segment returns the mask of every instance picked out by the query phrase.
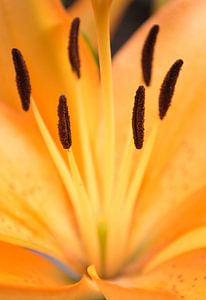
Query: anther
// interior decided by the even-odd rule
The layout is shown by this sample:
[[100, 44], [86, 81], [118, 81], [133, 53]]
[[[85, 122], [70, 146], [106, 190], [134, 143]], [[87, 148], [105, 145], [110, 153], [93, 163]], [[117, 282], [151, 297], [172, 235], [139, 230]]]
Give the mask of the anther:
[[159, 116], [161, 120], [165, 117], [166, 114], [171, 103], [172, 98], [174, 93], [176, 84], [179, 74], [180, 71], [183, 64], [183, 60], [179, 59], [173, 64], [166, 75], [164, 79], [160, 90], [159, 101]]
[[140, 86], [137, 90], [136, 92], [134, 104], [132, 119], [133, 137], [135, 146], [137, 149], [141, 149], [143, 147], [144, 137], [144, 123], [145, 103], [145, 90], [144, 86]]
[[142, 59], [141, 59], [143, 78], [145, 83], [148, 87], [150, 85], [152, 72], [152, 66], [154, 53], [154, 49], [157, 37], [159, 30], [159, 25], [154, 25], [150, 30], [144, 44], [142, 52]]
[[28, 111], [29, 109], [30, 103], [31, 89], [29, 73], [24, 59], [19, 49], [13, 48], [12, 51], [12, 57], [16, 74], [16, 81], [18, 92], [20, 97], [23, 110]]
[[72, 143], [71, 135], [70, 122], [69, 114], [68, 109], [66, 96], [62, 95], [59, 97], [58, 112], [58, 116], [59, 120], [58, 121], [58, 125], [59, 137], [62, 145], [64, 149], [68, 149], [71, 147]]
[[76, 18], [72, 21], [71, 26], [69, 40], [68, 53], [69, 59], [73, 72], [76, 73], [76, 74], [79, 79], [81, 75], [80, 70], [80, 63], [79, 50], [78, 37], [79, 33], [80, 19], [78, 18]]

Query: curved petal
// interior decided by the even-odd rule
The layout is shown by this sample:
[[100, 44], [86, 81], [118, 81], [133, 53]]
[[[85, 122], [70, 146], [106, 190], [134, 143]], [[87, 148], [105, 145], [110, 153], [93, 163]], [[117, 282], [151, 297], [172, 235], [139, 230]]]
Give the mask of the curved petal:
[[114, 295], [118, 295], [118, 299], [144, 299], [149, 300], [156, 299], [164, 300], [169, 299], [185, 299], [189, 300], [198, 299], [204, 299], [206, 291], [206, 266], [205, 262], [206, 256], [206, 248], [188, 252], [167, 261], [148, 273], [131, 276], [120, 278], [115, 281], [106, 281], [99, 279], [95, 273], [94, 269], [90, 269], [90, 275], [92, 276], [108, 299], [116, 299]]
[[0, 187], [0, 238], [4, 240], [26, 246], [45, 251], [49, 254], [62, 258], [64, 257], [64, 261], [70, 257], [71, 261], [77, 261], [77, 257], [81, 257], [81, 249], [76, 236], [75, 224], [72, 215], [72, 211], [69, 205], [66, 193], [60, 179], [40, 136], [36, 127], [31, 120], [30, 116], [23, 113], [17, 112], [4, 104], [0, 103], [0, 117], [1, 121], [0, 134], [0, 165], [1, 163], [0, 176], [1, 180]]
[[31, 252], [19, 247], [0, 242], [0, 298], [7, 300], [15, 299], [18, 300], [38, 300], [42, 299], [65, 300], [69, 299], [73, 300], [84, 299], [94, 299], [98, 297], [99, 293], [93, 283], [87, 277], [83, 277], [78, 283], [72, 284], [62, 271], [61, 271], [40, 256], [35, 255]]
[[[206, 204], [205, 199], [206, 187], [202, 187], [202, 188], [183, 200], [181, 198], [180, 204], [175, 208], [170, 210], [165, 217], [160, 219], [155, 226], [153, 226], [152, 234], [149, 234], [146, 242], [143, 242], [142, 247], [144, 250], [143, 256], [141, 259], [142, 261], [144, 256], [144, 262], [148, 262], [148, 259], [156, 255], [158, 256], [162, 251], [176, 240], [181, 239], [182, 236], [187, 235], [188, 232], [195, 232], [196, 228], [201, 228], [206, 225]], [[193, 248], [193, 243], [187, 245], [189, 250]], [[133, 268], [139, 268], [139, 262], [137, 262], [136, 267], [133, 263]]]
[[[70, 111], [72, 122], [72, 132], [75, 137], [74, 142], [74, 147], [78, 147], [78, 140], [76, 114], [76, 107], [77, 97], [75, 89], [76, 80], [71, 70], [68, 60], [67, 47], [70, 24], [70, 20], [66, 12], [58, 0], [47, 0], [40, 3], [35, 0], [28, 1], [24, 0], [11, 2], [7, 0], [3, 0], [0, 4], [0, 30], [1, 34], [0, 38], [2, 45], [0, 52], [0, 62], [1, 74], [3, 73], [4, 79], [0, 85], [0, 94], [5, 101], [19, 103], [19, 98], [16, 92], [15, 81], [15, 77], [11, 60], [11, 48], [14, 47], [21, 49], [27, 63], [30, 74], [33, 94], [33, 96], [38, 105], [47, 125], [60, 147], [57, 129], [57, 105], [60, 94], [64, 94], [68, 96]], [[98, 90], [98, 74], [96, 64], [87, 46], [81, 38], [80, 45], [80, 55], [81, 59], [83, 99], [87, 112], [90, 134], [94, 133], [97, 118], [99, 113]]]
[[99, 278], [93, 266], [91, 266], [88, 271], [90, 275], [99, 287], [101, 291], [106, 298], [108, 300], [117, 300], [115, 299], [124, 300], [128, 300], [126, 299], [134, 300], [138, 299], [145, 300], [177, 300], [177, 298], [171, 294], [170, 293], [149, 289], [145, 289], [140, 287], [138, 288], [129, 286], [127, 283], [123, 282], [118, 283], [110, 281], [103, 280]]
[[[133, 284], [138, 287], [148, 288], [152, 288], [166, 291], [171, 292], [179, 298], [177, 299], [185, 299], [189, 300], [198, 299], [204, 299], [206, 292], [206, 266], [205, 262], [206, 256], [206, 248], [201, 248], [203, 249], [194, 250], [173, 258], [163, 264], [159, 265], [158, 267], [142, 276], [133, 278]], [[129, 279], [132, 281], [132, 278]]]
[[59, 270], [49, 262], [40, 256], [34, 254], [30, 251], [23, 248], [0, 241], [0, 266], [1, 264], [0, 273], [0, 286], [17, 286], [43, 286], [48, 287], [57, 286], [61, 286], [68, 283], [66, 276]]
[[195, 249], [205, 248], [206, 246], [206, 242], [205, 238], [206, 234], [206, 226], [202, 226], [188, 232], [177, 239], [166, 247], [150, 261], [149, 262], [144, 269], [144, 272], [152, 269], [166, 261], [170, 259], [183, 253], [188, 252]]

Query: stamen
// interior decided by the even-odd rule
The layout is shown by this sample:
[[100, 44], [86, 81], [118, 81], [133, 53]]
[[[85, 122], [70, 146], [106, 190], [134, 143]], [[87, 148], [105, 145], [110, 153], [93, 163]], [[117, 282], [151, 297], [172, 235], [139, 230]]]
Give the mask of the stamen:
[[31, 87], [29, 73], [24, 59], [19, 49], [13, 48], [12, 51], [12, 56], [16, 74], [16, 82], [19, 95], [21, 99], [21, 102], [23, 110], [27, 111], [29, 110], [31, 93]]
[[81, 149], [85, 175], [87, 188], [88, 190], [89, 198], [93, 204], [95, 212], [99, 213], [98, 212], [99, 208], [98, 207], [98, 201], [99, 197], [96, 179], [95, 168], [92, 155], [90, 141], [87, 119], [85, 111], [85, 107], [84, 98], [82, 94], [82, 84], [80, 70], [80, 61], [78, 47], [78, 35], [79, 31], [80, 19], [79, 18], [75, 18], [72, 23], [71, 26], [69, 44], [68, 50], [69, 58], [71, 65], [75, 75], [77, 76], [79, 80], [75, 81], [76, 101], [76, 109], [78, 125], [78, 133], [80, 138], [81, 144]]
[[76, 18], [72, 21], [71, 26], [69, 40], [68, 52], [69, 58], [71, 65], [72, 69], [76, 74], [79, 79], [81, 75], [80, 70], [80, 60], [79, 53], [78, 36], [79, 32], [80, 20], [79, 18]]
[[149, 86], [151, 81], [152, 65], [153, 61], [154, 49], [157, 37], [159, 30], [159, 25], [154, 25], [150, 30], [148, 35], [145, 41], [142, 52], [142, 59], [141, 61], [142, 65], [142, 69], [144, 81], [147, 86]]
[[70, 120], [68, 111], [67, 100], [65, 96], [63, 95], [61, 95], [59, 99], [58, 110], [58, 115], [59, 119], [58, 126], [60, 140], [64, 149], [68, 149], [71, 147], [72, 143], [71, 133], [70, 126]]
[[161, 121], [157, 119], [155, 123], [154, 122], [153, 127], [148, 137], [144, 146], [143, 151], [141, 155], [141, 159], [139, 161], [136, 169], [132, 177], [127, 193], [127, 199], [124, 211], [124, 215], [120, 215], [120, 219], [124, 218], [124, 233], [122, 229], [122, 231], [123, 240], [123, 244], [126, 245], [126, 251], [127, 253], [128, 249], [129, 242], [128, 237], [130, 238], [131, 231], [131, 227], [133, 223], [133, 219], [135, 208], [140, 190], [144, 181], [144, 179], [149, 162], [153, 151], [160, 122]]
[[90, 261], [95, 261], [95, 265], [99, 263], [99, 248], [98, 241], [96, 233], [96, 220], [94, 220], [93, 213], [89, 201], [83, 197], [79, 197], [78, 187], [74, 182], [66, 164], [49, 131], [45, 124], [33, 98], [31, 102], [32, 106], [32, 110], [34, 114], [37, 124], [47, 147], [51, 155], [64, 184], [74, 209], [75, 216], [79, 226], [79, 230], [86, 250]]
[[161, 120], [165, 117], [166, 114], [171, 103], [171, 102], [174, 92], [178, 76], [181, 68], [183, 64], [183, 60], [179, 59], [173, 64], [166, 75], [164, 79], [160, 90], [159, 101], [159, 116]]
[[145, 101], [145, 90], [144, 86], [140, 86], [137, 90], [135, 98], [135, 102], [134, 104], [132, 120], [133, 136], [135, 146], [137, 149], [141, 149], [143, 145], [144, 137], [144, 121]]
[[[69, 198], [74, 209], [75, 216], [77, 221], [82, 240], [90, 262], [93, 261], [99, 270], [100, 255], [99, 250], [99, 243], [96, 228], [96, 221], [94, 218], [93, 211], [86, 193], [82, 192], [83, 188], [79, 186], [79, 180], [78, 184], [72, 177], [65, 162], [42, 117], [34, 100], [30, 94], [31, 102], [31, 107], [37, 124], [44, 141], [58, 170], [69, 196]], [[67, 142], [71, 147], [71, 134], [68, 129], [70, 129], [68, 109], [67, 110], [66, 100], [65, 96], [60, 96], [60, 103], [58, 112], [62, 122], [61, 126], [64, 128], [67, 138], [69, 137]], [[24, 77], [28, 72], [25, 63], [19, 50], [15, 49], [12, 52], [15, 68], [17, 64], [17, 73], [19, 76], [19, 72]], [[72, 160], [72, 164], [73, 169], [75, 168], [73, 156], [74, 155], [70, 156]], [[76, 234], [69, 239], [75, 241], [75, 246], [76, 242]], [[24, 68], [22, 72], [22, 64]], [[82, 252], [77, 250], [78, 251], [74, 253]], [[73, 232], [71, 229], [71, 235]], [[31, 95], [31, 88], [30, 93]]]

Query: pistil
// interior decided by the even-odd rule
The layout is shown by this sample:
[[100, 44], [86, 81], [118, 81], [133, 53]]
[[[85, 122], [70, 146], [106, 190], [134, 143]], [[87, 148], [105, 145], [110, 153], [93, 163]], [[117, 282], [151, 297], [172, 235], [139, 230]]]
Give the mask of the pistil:
[[104, 150], [104, 165], [102, 177], [103, 179], [103, 193], [104, 201], [103, 210], [106, 217], [110, 214], [111, 208], [112, 195], [114, 179], [115, 148], [115, 141], [114, 118], [114, 109], [113, 88], [111, 55], [110, 42], [110, 6], [112, 2], [111, 0], [102, 1], [100, 0], [92, 0], [96, 22], [97, 34], [98, 49], [100, 69], [101, 85], [101, 94], [103, 106], [103, 114], [105, 127], [104, 142], [103, 146]]

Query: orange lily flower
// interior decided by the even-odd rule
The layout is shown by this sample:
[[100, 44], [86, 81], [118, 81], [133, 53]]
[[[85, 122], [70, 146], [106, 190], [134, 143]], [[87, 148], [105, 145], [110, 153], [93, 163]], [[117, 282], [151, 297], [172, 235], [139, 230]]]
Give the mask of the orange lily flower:
[[[0, 92], [1, 145], [0, 150], [1, 171], [0, 208], [0, 299], [34, 300], [47, 299], [59, 300], [76, 299], [130, 299], [153, 300], [203, 299], [206, 295], [206, 221], [205, 190], [206, 184], [205, 153], [206, 143], [204, 137], [205, 83], [206, 37], [204, 32], [206, 1], [173, 0], [147, 22], [115, 57], [112, 70], [109, 42], [109, 18], [112, 1], [92, 0], [96, 22], [100, 65], [100, 81], [97, 67], [83, 37], [78, 38], [79, 18], [71, 19], [58, 0], [26, 0], [16, 1], [2, 0], [0, 4], [0, 71], [1, 75]], [[22, 105], [27, 114], [20, 108], [19, 93]], [[70, 27], [69, 47], [67, 48]]]

